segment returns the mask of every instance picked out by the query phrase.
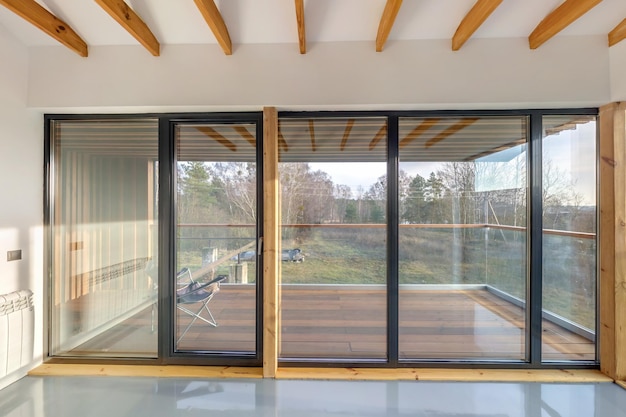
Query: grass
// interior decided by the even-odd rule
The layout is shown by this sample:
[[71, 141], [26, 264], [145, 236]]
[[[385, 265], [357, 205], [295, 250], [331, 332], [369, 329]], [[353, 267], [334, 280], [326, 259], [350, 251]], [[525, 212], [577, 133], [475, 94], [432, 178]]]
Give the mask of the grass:
[[337, 257], [329, 258], [321, 258], [307, 257], [304, 263], [282, 262], [282, 271], [283, 283], [309, 283], [332, 284], [384, 284], [386, 281], [386, 264], [384, 260], [362, 259], [342, 259]]

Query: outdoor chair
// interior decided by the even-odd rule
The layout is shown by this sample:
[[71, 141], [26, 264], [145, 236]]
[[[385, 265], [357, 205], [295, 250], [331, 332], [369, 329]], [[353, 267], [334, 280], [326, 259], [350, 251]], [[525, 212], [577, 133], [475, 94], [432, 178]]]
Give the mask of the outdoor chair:
[[[220, 283], [226, 279], [228, 275], [219, 275], [215, 278], [207, 282], [199, 282], [193, 279], [191, 272], [188, 268], [184, 268], [177, 273], [177, 280], [176, 303], [177, 309], [189, 315], [192, 319], [180, 336], [177, 341], [177, 345], [198, 319], [217, 328], [218, 324], [209, 308], [209, 304], [213, 297], [220, 289]], [[204, 312], [207, 317], [203, 316]]]

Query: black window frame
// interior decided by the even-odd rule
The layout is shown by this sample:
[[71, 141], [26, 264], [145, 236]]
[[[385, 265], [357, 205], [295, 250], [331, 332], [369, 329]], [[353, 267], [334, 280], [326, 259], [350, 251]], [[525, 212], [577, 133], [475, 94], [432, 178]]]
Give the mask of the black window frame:
[[[555, 109], [473, 110], [368, 111], [284, 111], [278, 113], [278, 118], [336, 118], [387, 117], [388, 124], [387, 151], [388, 198], [387, 267], [387, 361], [354, 360], [304, 359], [279, 358], [279, 365], [287, 367], [309, 366], [334, 367], [375, 367], [398, 368], [420, 367], [433, 368], [460, 368], [557, 369], [599, 369], [599, 337], [595, 339], [595, 361], [542, 361], [542, 298], [543, 294], [542, 275], [543, 238], [542, 209], [542, 166], [543, 116], [564, 115], [598, 116], [599, 108], [562, 108]], [[399, 155], [398, 120], [403, 117], [431, 118], [502, 117], [508, 116], [526, 117], [528, 121], [528, 160], [527, 209], [528, 223], [526, 296], [527, 302], [525, 331], [526, 361], [461, 359], [457, 360], [419, 360], [399, 358], [399, 265], [398, 252], [399, 220], [398, 187]], [[596, 330], [599, 323], [598, 307], [599, 303], [599, 262], [596, 262]], [[596, 144], [599, 137], [599, 127], [596, 127]], [[595, 182], [598, 182], [598, 163]], [[596, 246], [596, 260], [600, 256]], [[599, 210], [597, 208], [596, 225], [598, 221]]]
[[[542, 213], [542, 133], [543, 117], [553, 115], [582, 115], [599, 116], [598, 107], [578, 108], [487, 110], [350, 111], [280, 111], [277, 118], [309, 118], [386, 117], [388, 122], [387, 151], [388, 197], [387, 264], [387, 321], [388, 325], [387, 340], [388, 357], [386, 361], [304, 360], [279, 359], [279, 366], [336, 367], [369, 367], [402, 368], [418, 366], [428, 368], [452, 368], [563, 369], [597, 369], [599, 365], [599, 338], [596, 337], [596, 361], [542, 361], [541, 349], [542, 339], [542, 217], [536, 213]], [[475, 360], [399, 360], [398, 355], [398, 303], [399, 297], [398, 286], [398, 166], [398, 119], [403, 117], [494, 117], [525, 116], [529, 122], [528, 212], [529, 220], [527, 298], [530, 308], [526, 309], [527, 318], [526, 333], [527, 361]], [[136, 118], [156, 118], [159, 125], [159, 258], [159, 287], [166, 289], [159, 294], [159, 316], [172, 319], [175, 306], [171, 299], [173, 289], [170, 277], [175, 271], [175, 246], [173, 242], [175, 226], [175, 149], [173, 128], [176, 123], [222, 123], [251, 122], [256, 124], [257, 146], [257, 242], [262, 236], [263, 206], [261, 197], [263, 192], [263, 112], [225, 112], [195, 113], [72, 114], [44, 114], [44, 121], [44, 275], [47, 279], [46, 286], [51, 284], [51, 217], [53, 200], [51, 138], [51, 125], [53, 121], [74, 120], [120, 120]], [[173, 352], [173, 320], [159, 320], [158, 358], [154, 359], [83, 357], [47, 357], [50, 362], [65, 363], [194, 364], [211, 365], [262, 366], [263, 326], [262, 258], [257, 261], [257, 326], [256, 351], [254, 355], [211, 354]], [[598, 311], [600, 291], [596, 291], [596, 334], [600, 328]], [[596, 287], [600, 286], [599, 262], [596, 262]], [[600, 207], [596, 205], [596, 224], [599, 224]], [[596, 184], [600, 164], [596, 164]], [[599, 227], [595, 239], [599, 241]], [[599, 125], [595, 135], [599, 138]], [[600, 250], [596, 247], [596, 260]]]

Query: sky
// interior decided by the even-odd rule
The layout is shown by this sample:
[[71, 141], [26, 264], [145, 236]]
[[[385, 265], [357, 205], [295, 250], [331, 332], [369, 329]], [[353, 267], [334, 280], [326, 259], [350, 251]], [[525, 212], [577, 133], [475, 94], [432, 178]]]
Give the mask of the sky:
[[[335, 184], [348, 185], [353, 192], [357, 190], [358, 186], [362, 186], [365, 191], [380, 177], [386, 175], [386, 163], [382, 162], [343, 162], [339, 163], [333, 162], [331, 163], [309, 163], [310, 167], [314, 170], [321, 170], [330, 175]], [[422, 177], [427, 178], [431, 172], [435, 172], [441, 168], [442, 163], [438, 162], [422, 162], [418, 163], [403, 163], [400, 168], [412, 176], [419, 173]]]

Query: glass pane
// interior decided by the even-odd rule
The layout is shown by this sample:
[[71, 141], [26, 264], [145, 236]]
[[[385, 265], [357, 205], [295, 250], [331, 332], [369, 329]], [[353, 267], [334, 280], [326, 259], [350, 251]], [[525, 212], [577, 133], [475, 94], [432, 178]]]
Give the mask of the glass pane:
[[177, 275], [175, 279], [176, 290], [175, 351], [187, 351], [254, 353], [256, 349], [256, 288], [257, 278], [256, 232], [257, 210], [256, 125], [251, 123], [229, 124], [189, 124], [177, 124], [175, 129], [177, 164], [177, 211], [176, 244]]
[[122, 357], [157, 357], [156, 311], [157, 254], [157, 205], [156, 201], [158, 138], [156, 120], [126, 119], [122, 120], [81, 120], [52, 122], [51, 131], [52, 168], [51, 177], [52, 199], [51, 218], [52, 248], [51, 264], [52, 278], [50, 344], [50, 355]]
[[399, 244], [399, 321], [399, 359], [492, 359], [525, 360], [525, 321], [527, 196], [527, 121], [525, 117], [476, 118], [401, 118], [399, 129], [399, 201], [400, 213]]
[[596, 298], [596, 129], [595, 116], [550, 116], [543, 119], [543, 314], [543, 360], [595, 360]]
[[279, 120], [279, 167], [281, 186], [282, 224], [281, 347], [280, 358], [383, 359], [387, 357], [386, 340], [387, 327], [386, 282], [387, 257], [386, 252], [387, 183], [386, 178], [387, 123], [385, 118], [326, 118], [294, 119], [287, 118]]

